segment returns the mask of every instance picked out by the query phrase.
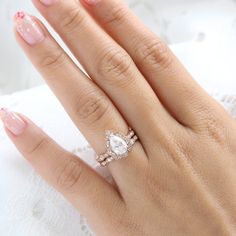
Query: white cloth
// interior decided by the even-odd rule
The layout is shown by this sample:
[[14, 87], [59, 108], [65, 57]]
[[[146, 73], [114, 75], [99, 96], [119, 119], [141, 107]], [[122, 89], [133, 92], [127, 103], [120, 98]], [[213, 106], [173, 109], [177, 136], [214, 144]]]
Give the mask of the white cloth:
[[[235, 81], [236, 73], [236, 68], [233, 64], [236, 60], [236, 50], [235, 41], [236, 33], [235, 2], [228, 0], [192, 0], [190, 5], [190, 0], [168, 0], [164, 1], [158, 0], [130, 0], [131, 6], [145, 21], [149, 26], [169, 43], [174, 51], [201, 85], [227, 108], [232, 115], [236, 118], [236, 85]], [[79, 214], [68, 202], [37, 175], [16, 149], [7, 137], [0, 122], [0, 235], [9, 236], [78, 236], [93, 235], [84, 217]], [[33, 89], [0, 97], [0, 106], [6, 106], [13, 110], [18, 111], [28, 116], [63, 147], [79, 156], [95, 168], [94, 152], [69, 118], [62, 107], [47, 86], [44, 85]], [[6, 93], [34, 85], [40, 82], [39, 77], [17, 48], [12, 36], [8, 27], [4, 24], [2, 28], [6, 33], [0, 36], [0, 93]], [[1, 0], [0, 7], [0, 20], [8, 25], [10, 17], [16, 8], [26, 6], [31, 11], [28, 3], [14, 0]], [[97, 169], [103, 176], [109, 178], [108, 171]], [[14, 58], [14, 70], [11, 62]], [[4, 9], [10, 10], [4, 13]]]

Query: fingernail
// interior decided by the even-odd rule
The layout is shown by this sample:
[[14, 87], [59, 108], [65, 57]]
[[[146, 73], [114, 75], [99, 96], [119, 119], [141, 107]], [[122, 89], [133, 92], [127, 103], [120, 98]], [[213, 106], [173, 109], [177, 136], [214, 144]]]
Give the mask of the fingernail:
[[33, 45], [34, 45], [43, 41], [45, 37], [43, 31], [36, 21], [30, 16], [24, 12], [17, 12], [15, 15], [15, 22], [16, 28], [18, 32], [21, 36], [28, 44]]
[[18, 135], [22, 134], [26, 127], [26, 123], [15, 113], [10, 111], [9, 109], [5, 108], [1, 108], [0, 111], [0, 117], [5, 127], [12, 133], [17, 136], [20, 136]]
[[85, 0], [83, 1], [90, 5], [95, 5], [101, 1], [102, 0]]
[[41, 3], [47, 6], [53, 5], [56, 1], [57, 3], [57, 0], [40, 0]]

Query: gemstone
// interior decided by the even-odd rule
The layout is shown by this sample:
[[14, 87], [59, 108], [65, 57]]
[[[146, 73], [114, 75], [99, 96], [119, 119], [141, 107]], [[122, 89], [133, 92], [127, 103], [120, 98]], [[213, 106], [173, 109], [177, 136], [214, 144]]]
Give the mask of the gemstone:
[[111, 149], [116, 155], [121, 155], [125, 154], [128, 150], [128, 146], [126, 142], [120, 137], [116, 135], [112, 134], [109, 137], [109, 141]]

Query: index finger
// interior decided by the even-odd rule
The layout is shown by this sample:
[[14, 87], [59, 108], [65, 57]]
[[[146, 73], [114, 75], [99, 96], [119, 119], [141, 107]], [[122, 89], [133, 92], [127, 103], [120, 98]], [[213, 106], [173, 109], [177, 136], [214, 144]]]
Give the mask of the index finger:
[[0, 109], [0, 116], [4, 124], [6, 132], [17, 148], [43, 178], [56, 189], [64, 195], [81, 213], [87, 217], [93, 228], [97, 229], [99, 225], [104, 225], [104, 222], [109, 222], [110, 215], [120, 210], [123, 203], [116, 190], [90, 167], [76, 156], [60, 147], [57, 143], [48, 136], [42, 130], [26, 117], [17, 113], [12, 112], [7, 109]]

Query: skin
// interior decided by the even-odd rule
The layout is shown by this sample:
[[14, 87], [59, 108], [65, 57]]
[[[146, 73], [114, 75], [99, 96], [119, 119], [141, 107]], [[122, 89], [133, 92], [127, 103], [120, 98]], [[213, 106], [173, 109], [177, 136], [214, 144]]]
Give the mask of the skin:
[[82, 65], [90, 78], [77, 67], [52, 37], [41, 23], [46, 36], [44, 41], [36, 45], [30, 46], [16, 33], [17, 39], [28, 56], [62, 104], [74, 123], [82, 132], [94, 149], [99, 154], [105, 151], [104, 131], [111, 129], [126, 133], [129, 125], [134, 129], [139, 138], [128, 158], [112, 162], [108, 167], [114, 179], [114, 183], [110, 184], [78, 158], [61, 147], [27, 118], [23, 116], [28, 125], [24, 133], [16, 137], [6, 129], [9, 136], [21, 153], [44, 178], [67, 198], [88, 220], [96, 235], [109, 236], [133, 236], [202, 235], [236, 235], [236, 228], [236, 124], [232, 117], [195, 82], [166, 45], [139, 21], [121, 0], [102, 0], [97, 3], [88, 4], [83, 0], [79, 3], [73, 0], [58, 0], [54, 5], [46, 6], [36, 0], [33, 0], [34, 5], [59, 34], [76, 58]]

